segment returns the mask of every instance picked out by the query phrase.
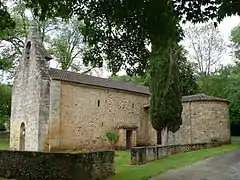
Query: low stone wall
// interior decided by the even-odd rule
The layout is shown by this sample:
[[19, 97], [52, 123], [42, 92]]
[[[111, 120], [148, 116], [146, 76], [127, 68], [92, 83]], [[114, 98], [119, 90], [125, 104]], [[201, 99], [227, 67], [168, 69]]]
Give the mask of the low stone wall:
[[80, 179], [87, 180], [101, 180], [105, 179], [114, 174], [114, 155], [115, 155], [114, 151], [104, 151], [84, 153], [55, 153], [33, 152], [9, 151], [0, 151], [0, 177], [10, 179], [20, 179], [31, 180], [35, 179], [42, 180], [56, 180], [54, 179], [63, 180], [63, 179], [76, 180]]
[[144, 164], [148, 162], [156, 160], [161, 159], [171, 154], [181, 153], [186, 152], [214, 147], [219, 146], [219, 144], [215, 144], [201, 143], [202, 144], [179, 145], [161, 146], [157, 146], [139, 147], [135, 147], [131, 149], [131, 164], [135, 165], [139, 165]]

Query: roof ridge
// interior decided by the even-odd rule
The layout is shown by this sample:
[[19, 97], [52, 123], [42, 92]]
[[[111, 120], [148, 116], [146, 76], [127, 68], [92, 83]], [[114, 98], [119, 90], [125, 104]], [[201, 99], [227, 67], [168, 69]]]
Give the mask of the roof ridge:
[[85, 84], [94, 86], [98, 86], [116, 89], [123, 90], [145, 94], [149, 94], [149, 92], [148, 87], [140, 85], [130, 83], [126, 83], [121, 81], [118, 81], [100, 77], [83, 74], [78, 73], [65, 70], [58, 69], [54, 68], [49, 68], [49, 74], [51, 78], [56, 80], [65, 81], [81, 84]]

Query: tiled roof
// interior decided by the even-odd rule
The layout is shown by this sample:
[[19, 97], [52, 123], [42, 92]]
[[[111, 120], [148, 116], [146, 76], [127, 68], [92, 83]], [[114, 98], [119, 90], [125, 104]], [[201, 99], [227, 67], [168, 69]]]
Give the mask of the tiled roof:
[[201, 101], [218, 101], [227, 102], [229, 101], [225, 99], [212, 96], [210, 96], [203, 94], [195, 94], [197, 95], [183, 96], [182, 98], [182, 102], [186, 102]]
[[[229, 104], [229, 101], [225, 99], [216, 97], [210, 96], [203, 94], [195, 94], [197, 95], [183, 96], [182, 99], [183, 104], [184, 102], [188, 102], [203, 101], [215, 101], [224, 102], [228, 102]], [[151, 105], [147, 104], [143, 107], [145, 108], [149, 108], [149, 106]]]
[[[70, 82], [81, 84], [110, 88], [133, 92], [150, 95], [149, 90], [147, 87], [138, 85], [121, 82], [103, 78], [76, 73], [57, 69], [50, 68], [49, 71], [50, 77], [55, 80], [65, 81]], [[197, 95], [183, 96], [182, 98], [182, 102], [204, 101], [217, 101], [228, 102], [228, 100], [221, 98], [210, 96], [203, 94], [195, 94]], [[150, 105], [146, 105], [146, 107], [148, 106]]]
[[149, 91], [147, 87], [143, 86], [126, 83], [118, 81], [111, 80], [109, 79], [101, 78], [93, 76], [85, 75], [73, 72], [66, 71], [57, 69], [50, 68], [49, 71], [50, 76], [53, 80], [57, 80], [70, 82], [79, 84], [83, 84], [87, 85], [103, 87], [121, 90], [138, 93], [145, 94], [149, 95]]

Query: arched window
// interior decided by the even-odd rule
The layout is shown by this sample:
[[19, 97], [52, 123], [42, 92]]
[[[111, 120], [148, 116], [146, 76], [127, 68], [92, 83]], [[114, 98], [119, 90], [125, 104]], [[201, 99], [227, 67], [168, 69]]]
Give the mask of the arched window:
[[32, 42], [28, 41], [26, 47], [26, 59], [30, 59], [30, 53], [31, 47], [31, 43]]
[[20, 128], [20, 136], [19, 149], [20, 151], [24, 151], [25, 149], [25, 135], [26, 129], [25, 128], [25, 124], [26, 123], [22, 122]]

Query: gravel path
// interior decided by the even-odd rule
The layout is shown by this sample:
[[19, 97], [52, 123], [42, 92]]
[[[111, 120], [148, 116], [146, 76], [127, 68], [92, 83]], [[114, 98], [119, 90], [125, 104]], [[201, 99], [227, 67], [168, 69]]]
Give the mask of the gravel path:
[[202, 161], [180, 168], [174, 170], [170, 170], [154, 178], [149, 179], [152, 180], [240, 180], [240, 150], [237, 150], [232, 152], [219, 156]]

